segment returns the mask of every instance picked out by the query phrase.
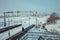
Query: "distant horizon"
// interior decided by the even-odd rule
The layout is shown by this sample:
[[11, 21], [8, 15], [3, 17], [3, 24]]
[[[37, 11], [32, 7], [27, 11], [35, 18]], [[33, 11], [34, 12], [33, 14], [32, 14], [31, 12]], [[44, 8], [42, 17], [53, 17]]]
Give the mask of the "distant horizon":
[[[51, 13], [49, 13], [45, 12], [41, 13], [37, 11], [37, 15], [51, 15], [53, 13], [55, 13], [53, 12]], [[32, 14], [36, 14], [34, 13], [22, 13], [21, 14], [25, 15]], [[5, 12], [1, 13], [0, 12], [0, 17], [2, 15], [3, 17], [4, 13]], [[15, 12], [12, 14], [16, 14], [18, 13], [15, 13], [17, 11], [12, 11], [12, 12]], [[54, 12], [58, 15], [60, 15], [60, 14], [56, 12]], [[7, 12], [11, 12], [11, 11], [6, 11]], [[18, 15], [20, 14], [19, 12]], [[10, 13], [11, 14], [13, 13]], [[9, 14], [9, 13], [8, 13], [8, 14]]]
[[[24, 13], [25, 11], [20, 11], [20, 13], [17, 14], [17, 11], [7, 11], [7, 13], [6, 14], [11, 16], [12, 14], [14, 14], [15, 17], [17, 15], [19, 16], [20, 15], [21, 16], [21, 15], [24, 16], [24, 15], [26, 16], [26, 15], [30, 15], [31, 14], [31, 17], [33, 14], [36, 14], [36, 13], [35, 13], [36, 11], [32, 11], [33, 13], [29, 13], [30, 11], [26, 11], [26, 12], [28, 12], [28, 13]], [[45, 12], [41, 13], [37, 11], [37, 14], [38, 16], [41, 15], [42, 16], [44, 15], [45, 16], [45, 15], [50, 15], [55, 12], [53, 12], [49, 14], [49, 13], [45, 13]], [[0, 14], [0, 17], [3, 17], [4, 16], [4, 13]], [[60, 15], [60, 14], [58, 14], [56, 11], [55, 13], [58, 15]], [[9, 12], [13, 12], [13, 13], [9, 13]], [[8, 13], [8, 14], [7, 13]]]

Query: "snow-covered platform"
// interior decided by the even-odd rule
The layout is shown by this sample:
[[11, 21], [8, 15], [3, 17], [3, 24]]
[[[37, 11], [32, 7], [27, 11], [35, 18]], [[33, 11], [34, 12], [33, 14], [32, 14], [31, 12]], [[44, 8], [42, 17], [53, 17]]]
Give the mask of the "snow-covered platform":
[[47, 31], [45, 29], [39, 28], [34, 27], [34, 28], [31, 29], [21, 38], [18, 40], [59, 40], [60, 38], [60, 34], [54, 34]]

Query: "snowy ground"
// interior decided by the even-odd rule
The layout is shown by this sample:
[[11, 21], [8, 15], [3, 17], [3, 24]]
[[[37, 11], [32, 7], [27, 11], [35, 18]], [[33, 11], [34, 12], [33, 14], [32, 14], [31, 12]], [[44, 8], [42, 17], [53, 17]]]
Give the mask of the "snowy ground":
[[60, 20], [58, 20], [57, 19], [56, 24], [52, 24], [46, 25], [46, 28], [49, 30], [47, 31], [53, 32], [53, 31], [58, 33], [59, 35], [60, 33]]
[[[12, 18], [14, 17], [10, 18], [6, 18], [7, 20], [6, 19], [7, 23], [6, 27], [10, 26], [11, 25], [19, 24], [22, 23], [22, 26], [15, 28], [11, 30], [10, 31], [10, 36], [11, 36], [17, 33], [22, 30], [22, 27], [26, 28], [27, 27], [32, 24], [36, 24], [36, 17], [32, 16], [34, 17], [30, 16], [30, 18], [28, 17], [16, 17]], [[46, 16], [42, 17], [37, 17], [37, 24], [41, 24], [41, 25], [45, 23], [46, 23], [47, 18], [49, 18], [49, 16]], [[8, 38], [9, 37], [8, 33], [9, 35], [9, 31], [7, 31], [5, 32], [0, 34], [0, 40], [4, 40]], [[0, 29], [5, 27], [3, 25], [4, 20], [2, 19], [0, 19]], [[51, 25], [46, 25], [46, 28], [49, 30], [51, 30], [49, 29], [53, 27]], [[57, 30], [60, 31], [59, 27], [54, 28], [56, 27], [55, 26], [56, 25], [52, 25], [54, 26], [53, 28], [58, 29], [57, 28], [59, 29]], [[58, 24], [57, 25], [60, 26], [60, 25], [59, 25], [60, 21], [57, 21]], [[2, 25], [1, 23], [2, 21]], [[42, 28], [41, 30], [43, 30]], [[34, 31], [36, 31], [35, 29]], [[29, 21], [29, 19], [30, 19], [30, 20]], [[50, 26], [51, 26], [51, 27], [50, 28]], [[37, 30], [37, 32], [38, 32], [38, 31]]]
[[40, 36], [42, 36], [41, 40], [43, 39], [46, 40], [50, 38], [52, 40], [57, 40], [55, 39], [59, 40], [60, 36], [60, 35], [54, 34], [51, 33], [46, 31], [47, 30], [40, 28], [42, 27], [38, 28], [35, 27], [31, 29], [21, 38], [19, 39], [22, 40], [38, 40]]

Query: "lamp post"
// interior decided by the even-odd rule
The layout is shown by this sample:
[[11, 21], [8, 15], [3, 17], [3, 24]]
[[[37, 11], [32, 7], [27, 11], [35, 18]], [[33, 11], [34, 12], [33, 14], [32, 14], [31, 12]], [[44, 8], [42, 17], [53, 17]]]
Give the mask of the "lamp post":
[[4, 11], [4, 28], [6, 25], [6, 16]]
[[37, 10], [36, 12], [36, 29], [37, 27]]

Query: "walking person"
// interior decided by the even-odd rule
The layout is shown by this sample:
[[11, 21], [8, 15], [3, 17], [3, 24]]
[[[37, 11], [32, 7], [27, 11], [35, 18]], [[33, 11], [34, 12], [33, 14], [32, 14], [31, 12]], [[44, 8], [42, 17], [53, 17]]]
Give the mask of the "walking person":
[[24, 27], [22, 27], [22, 31], [24, 31]]

